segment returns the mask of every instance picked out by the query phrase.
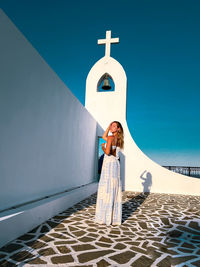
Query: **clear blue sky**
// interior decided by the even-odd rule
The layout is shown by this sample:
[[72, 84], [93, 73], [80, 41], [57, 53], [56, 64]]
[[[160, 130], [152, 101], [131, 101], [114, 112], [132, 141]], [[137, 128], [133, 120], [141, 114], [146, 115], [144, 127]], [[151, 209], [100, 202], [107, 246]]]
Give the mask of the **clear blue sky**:
[[88, 72], [95, 62], [103, 56], [105, 48], [97, 45], [97, 39], [104, 39], [106, 30], [112, 30], [112, 37], [120, 37], [120, 44], [111, 46], [111, 56], [120, 62], [124, 68], [128, 77], [127, 100], [127, 120], [130, 131], [137, 145], [152, 159], [162, 165], [181, 165], [200, 166], [200, 21], [200, 1], [196, 0], [142, 0], [138, 1], [130, 0], [73, 1], [61, 0], [0, 0], [0, 6], [8, 16], [80, 101], [84, 106], [85, 100], [85, 83]]

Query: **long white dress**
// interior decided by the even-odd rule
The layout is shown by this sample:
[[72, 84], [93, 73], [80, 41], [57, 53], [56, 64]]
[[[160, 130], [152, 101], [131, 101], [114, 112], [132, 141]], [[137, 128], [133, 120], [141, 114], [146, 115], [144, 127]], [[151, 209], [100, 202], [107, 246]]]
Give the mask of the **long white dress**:
[[[122, 193], [120, 175], [120, 166], [118, 153], [119, 147], [116, 147], [116, 157], [112, 155], [105, 154], [104, 157], [98, 188], [96, 205], [95, 222], [100, 224], [113, 225], [120, 225], [122, 216]], [[115, 148], [113, 145], [112, 148]]]

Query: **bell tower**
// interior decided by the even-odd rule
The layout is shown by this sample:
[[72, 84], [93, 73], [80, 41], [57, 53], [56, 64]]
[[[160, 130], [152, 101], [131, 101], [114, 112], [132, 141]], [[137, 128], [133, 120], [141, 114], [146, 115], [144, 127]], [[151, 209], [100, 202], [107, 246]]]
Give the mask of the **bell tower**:
[[[110, 52], [111, 44], [115, 43], [119, 43], [119, 38], [111, 38], [111, 31], [106, 31], [106, 39], [97, 40], [99, 45], [105, 45], [105, 56], [95, 63], [88, 74], [86, 82], [86, 90], [85, 107], [97, 121], [99, 126], [97, 133], [98, 137], [103, 135], [102, 129], [105, 130], [112, 121], [116, 120], [121, 123], [124, 131], [124, 148], [120, 156], [120, 174], [125, 190], [131, 191], [144, 192], [171, 193], [199, 195], [200, 179], [186, 176], [178, 173], [175, 173], [161, 166], [152, 160], [146, 155], [140, 149], [135, 142], [129, 131], [126, 119], [126, 106], [127, 78], [124, 70], [120, 63], [110, 56]], [[114, 84], [114, 90], [110, 90], [109, 78]], [[99, 90], [99, 85], [103, 83], [102, 90]], [[148, 128], [147, 130], [147, 139], [148, 137]]]
[[[126, 100], [127, 80], [125, 72], [123, 68], [120, 63], [110, 56], [111, 44], [119, 43], [119, 38], [111, 38], [111, 31], [106, 31], [106, 39], [102, 39], [98, 40], [98, 45], [105, 45], [105, 56], [100, 59], [95, 64], [91, 69], [87, 77], [86, 84], [86, 89], [85, 106], [86, 108], [98, 122], [102, 128], [106, 129], [110, 122], [114, 120], [117, 120], [123, 123], [126, 121]], [[111, 90], [109, 82], [109, 78], [113, 81], [114, 85], [114, 90]], [[103, 90], [99, 91], [99, 86], [102, 82], [104, 80]], [[101, 135], [101, 133], [98, 134]]]

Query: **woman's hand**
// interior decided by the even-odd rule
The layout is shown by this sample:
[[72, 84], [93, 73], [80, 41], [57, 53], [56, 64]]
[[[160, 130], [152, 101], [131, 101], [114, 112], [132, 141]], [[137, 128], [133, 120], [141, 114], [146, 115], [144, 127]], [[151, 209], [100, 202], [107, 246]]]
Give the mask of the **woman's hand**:
[[106, 142], [107, 140], [108, 134], [110, 130], [112, 123], [113, 122], [111, 122], [104, 133], [102, 137]]

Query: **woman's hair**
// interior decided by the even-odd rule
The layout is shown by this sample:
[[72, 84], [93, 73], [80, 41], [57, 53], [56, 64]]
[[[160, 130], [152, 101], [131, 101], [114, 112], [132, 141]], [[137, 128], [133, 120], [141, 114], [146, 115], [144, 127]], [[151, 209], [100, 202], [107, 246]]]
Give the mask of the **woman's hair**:
[[114, 123], [116, 123], [118, 128], [119, 128], [118, 131], [118, 141], [117, 139], [119, 147], [122, 149], [124, 148], [124, 133], [123, 128], [120, 122], [116, 121], [111, 122]]

